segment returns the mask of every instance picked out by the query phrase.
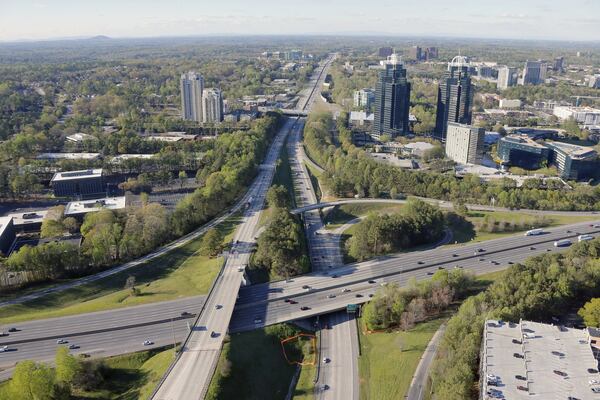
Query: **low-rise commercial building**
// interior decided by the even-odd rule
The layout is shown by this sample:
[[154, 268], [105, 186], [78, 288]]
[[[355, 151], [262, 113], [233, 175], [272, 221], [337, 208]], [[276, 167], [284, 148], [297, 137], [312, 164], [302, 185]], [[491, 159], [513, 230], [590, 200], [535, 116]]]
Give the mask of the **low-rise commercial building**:
[[559, 142], [547, 142], [546, 145], [551, 149], [550, 162], [557, 167], [560, 176], [564, 179], [576, 180], [587, 179], [595, 175], [598, 168], [598, 153], [593, 148], [589, 147], [580, 146]]
[[481, 377], [481, 399], [499, 398], [512, 399], [588, 399], [597, 398], [592, 390], [600, 386], [592, 382], [600, 382], [598, 371], [598, 362], [594, 357], [590, 344], [590, 336], [586, 330], [527, 321], [516, 323], [488, 320], [485, 324], [482, 342]]
[[502, 109], [517, 109], [521, 107], [522, 103], [520, 99], [501, 99], [499, 102], [499, 107]]
[[445, 152], [447, 156], [456, 162], [464, 164], [480, 164], [483, 157], [483, 150], [485, 138], [485, 128], [472, 126], [464, 124], [454, 123], [448, 123], [445, 147]]
[[500, 139], [498, 143], [497, 154], [503, 164], [521, 167], [528, 169], [538, 169], [549, 160], [550, 151], [548, 147], [534, 141], [526, 135], [509, 135]]
[[557, 106], [556, 106], [553, 110], [554, 115], [562, 120], [566, 120], [572, 118], [579, 124], [586, 126], [600, 125], [600, 109], [588, 107]]
[[98, 211], [105, 209], [116, 210], [124, 209], [127, 204], [125, 195], [120, 197], [111, 197], [100, 199], [69, 202], [65, 207], [64, 216], [67, 217], [83, 218], [85, 214]]
[[349, 124], [353, 127], [371, 126], [374, 120], [374, 113], [369, 113], [362, 111], [351, 111], [349, 118]]
[[88, 134], [83, 133], [79, 132], [81, 133], [77, 133], [70, 135], [66, 136], [66, 140], [70, 142], [79, 143], [81, 143], [87, 140], [98, 140], [95, 136]]
[[54, 195], [58, 197], [78, 197], [95, 196], [104, 193], [105, 189], [103, 179], [103, 169], [87, 169], [89, 170], [84, 170], [60, 172], [55, 173], [50, 182], [54, 192]]
[[91, 161], [100, 159], [100, 153], [40, 153], [35, 159], [42, 160], [52, 161], [63, 160], [89, 160]]
[[15, 240], [16, 235], [15, 230], [13, 224], [13, 218], [9, 216], [4, 217], [0, 217], [0, 252], [5, 256], [7, 256]]
[[30, 232], [38, 232], [41, 228], [42, 222], [48, 211], [46, 210], [40, 210], [36, 211], [30, 210], [29, 211], [13, 213], [8, 214], [7, 217], [12, 217], [12, 220], [15, 232], [21, 232], [25, 233]]

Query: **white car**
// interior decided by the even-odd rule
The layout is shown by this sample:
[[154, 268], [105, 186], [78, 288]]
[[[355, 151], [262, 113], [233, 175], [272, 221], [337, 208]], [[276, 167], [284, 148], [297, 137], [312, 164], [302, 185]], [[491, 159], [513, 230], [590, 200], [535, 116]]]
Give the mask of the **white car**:
[[58, 344], [64, 344], [68, 343], [68, 341], [64, 339], [59, 339], [55, 342]]
[[144, 347], [145, 346], [153, 345], [155, 343], [149, 340], [145, 340], [143, 343]]
[[0, 346], [0, 352], [5, 352], [9, 350], [8, 346], [4, 345], [6, 346]]
[[494, 381], [498, 380], [498, 377], [496, 375], [492, 374], [487, 374], [486, 376], [487, 380]]
[[594, 393], [600, 393], [600, 387], [593, 387], [592, 386], [591, 391]]
[[592, 385], [600, 385], [600, 381], [596, 379], [591, 379], [590, 381], [589, 379], [589, 384]]
[[330, 362], [330, 360], [331, 359], [324, 357], [322, 361], [323, 361], [324, 364], [326, 364]]

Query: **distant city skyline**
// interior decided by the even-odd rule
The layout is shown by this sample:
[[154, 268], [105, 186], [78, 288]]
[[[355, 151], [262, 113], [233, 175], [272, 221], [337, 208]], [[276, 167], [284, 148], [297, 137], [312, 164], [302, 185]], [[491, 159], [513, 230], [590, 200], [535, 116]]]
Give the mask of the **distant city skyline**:
[[0, 0], [0, 41], [36, 40], [103, 35], [114, 37], [190, 36], [194, 35], [353, 34], [360, 35], [369, 34], [409, 36], [433, 36], [549, 40], [600, 41], [600, 0], [573, 0], [569, 2], [554, 0], [505, 0], [498, 2], [427, 0], [417, 2], [407, 1], [375, 0], [368, 3], [355, 0], [305, 0], [296, 3], [272, 0], [228, 0], [222, 2], [183, 0], [156, 3], [152, 1], [130, 0], [77, 1], [73, 0]]

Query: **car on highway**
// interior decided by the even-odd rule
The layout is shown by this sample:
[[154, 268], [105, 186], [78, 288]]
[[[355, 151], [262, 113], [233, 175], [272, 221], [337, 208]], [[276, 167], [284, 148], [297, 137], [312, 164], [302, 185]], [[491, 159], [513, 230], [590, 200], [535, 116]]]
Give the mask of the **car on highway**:
[[368, 283], [370, 284], [374, 284], [377, 282], [374, 280], [369, 280]]
[[589, 373], [594, 374], [598, 373], [598, 370], [593, 368], [588, 368], [587, 371]]
[[298, 302], [294, 300], [290, 300], [290, 302], [288, 303], [293, 304], [298, 304]]
[[145, 346], [153, 345], [155, 343], [153, 342], [152, 341], [147, 339], [147, 340], [144, 341], [143, 344]]
[[326, 297], [328, 298], [332, 299], [330, 298], [334, 298], [337, 296], [334, 294], [330, 294]]
[[306, 290], [310, 290], [312, 288], [308, 285], [304, 285], [303, 284], [302, 289]]
[[330, 359], [326, 357], [324, 357], [323, 360], [322, 360], [324, 364], [326, 364], [330, 362]]
[[300, 309], [303, 311], [310, 310], [310, 307], [306, 306], [302, 306]]
[[10, 333], [13, 333], [18, 331], [18, 329], [14, 327], [12, 327], [8, 329], [9, 334]]
[[557, 375], [564, 377], [568, 376], [566, 375], [568, 374], [564, 372], [559, 370], [553, 370], [553, 372]]
[[329, 388], [330, 387], [326, 384], [323, 384], [321, 387], [322, 390], [328, 390]]
[[419, 265], [423, 265], [424, 263], [424, 261], [418, 261], [417, 264]]
[[215, 310], [216, 309], [218, 310], [222, 308], [222, 305], [220, 304], [216, 304], [215, 306]]
[[71, 344], [67, 347], [72, 350], [75, 349], [79, 349], [77, 348], [81, 347], [75, 344]]
[[520, 380], [525, 380], [523, 381], [527, 380], [525, 376], [519, 375], [515, 375], [515, 379]]
[[211, 331], [211, 338], [214, 338], [218, 336], [218, 333], [214, 331]]
[[0, 337], [8, 336], [9, 334], [6, 332], [0, 331]]
[[181, 317], [189, 317], [193, 316], [193, 314], [189, 312], [185, 311], [180, 313]]
[[594, 393], [600, 393], [600, 387], [593, 387], [592, 386], [591, 391]]
[[523, 391], [528, 391], [528, 388], [522, 385], [520, 385], [516, 387], [518, 388], [516, 389]]
[[430, 271], [426, 273], [428, 274], [427, 275], [431, 276], [435, 274], [434, 273]]
[[334, 274], [330, 277], [334, 278], [338, 278], [340, 276], [336, 274]]
[[452, 254], [452, 257], [457, 257], [460, 255], [456, 254]]
[[6, 345], [4, 346], [0, 346], [0, 352], [5, 352], [9, 351], [9, 347]]
[[59, 339], [55, 342], [58, 344], [67, 344], [68, 342], [67, 340], [63, 339]]
[[600, 380], [595, 379], [591, 379], [590, 381], [589, 379], [589, 384], [592, 385], [600, 385]]
[[370, 298], [374, 297], [374, 293], [373, 295], [372, 293], [367, 296]]
[[352, 290], [348, 288], [344, 288], [342, 291], [342, 293], [347, 293], [351, 291]]

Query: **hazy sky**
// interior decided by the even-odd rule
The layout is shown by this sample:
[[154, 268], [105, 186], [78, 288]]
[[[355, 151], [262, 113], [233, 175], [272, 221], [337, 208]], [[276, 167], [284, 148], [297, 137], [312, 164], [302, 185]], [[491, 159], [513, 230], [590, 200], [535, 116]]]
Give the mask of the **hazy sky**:
[[113, 37], [132, 37], [225, 34], [316, 34], [320, 33], [417, 35], [539, 39], [587, 40], [600, 41], [600, 0], [353, 0], [96, 0], [0, 0], [0, 41], [80, 36], [107, 35]]

